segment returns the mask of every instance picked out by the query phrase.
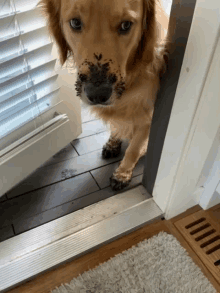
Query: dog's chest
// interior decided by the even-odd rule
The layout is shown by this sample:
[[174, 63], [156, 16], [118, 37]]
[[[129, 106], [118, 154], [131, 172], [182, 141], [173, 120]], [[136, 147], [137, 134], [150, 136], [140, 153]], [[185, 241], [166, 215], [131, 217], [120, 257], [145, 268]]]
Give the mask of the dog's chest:
[[110, 127], [112, 132], [119, 138], [124, 139], [132, 139], [133, 133], [133, 123], [130, 121], [126, 121], [114, 119], [110, 119], [109, 122]]

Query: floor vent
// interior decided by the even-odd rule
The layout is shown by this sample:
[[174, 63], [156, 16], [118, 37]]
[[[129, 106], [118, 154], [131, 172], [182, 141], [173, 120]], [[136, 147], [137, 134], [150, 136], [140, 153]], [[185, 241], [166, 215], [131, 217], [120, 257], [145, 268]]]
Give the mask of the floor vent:
[[219, 224], [210, 217], [206, 211], [202, 210], [178, 221], [174, 223], [176, 227], [190, 245], [194, 251], [199, 257], [210, 271], [219, 283], [220, 277], [220, 229]]

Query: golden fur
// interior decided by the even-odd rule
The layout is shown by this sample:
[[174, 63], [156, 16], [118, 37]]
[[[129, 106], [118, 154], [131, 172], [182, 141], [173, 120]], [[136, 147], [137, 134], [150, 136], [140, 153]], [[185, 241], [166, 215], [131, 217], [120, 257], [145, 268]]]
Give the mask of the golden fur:
[[[104, 121], [110, 124], [111, 134], [109, 142], [105, 145], [103, 153], [106, 158], [117, 149], [116, 156], [120, 153], [121, 139], [128, 138], [130, 142], [122, 162], [111, 178], [112, 189], [118, 190], [123, 188], [130, 182], [133, 170], [140, 157], [146, 153], [149, 132], [153, 113], [156, 96], [159, 86], [160, 76], [164, 69], [164, 58], [167, 41], [165, 36], [168, 28], [168, 18], [158, 0], [41, 0], [48, 19], [48, 27], [58, 46], [62, 65], [72, 56], [78, 71], [78, 79], [90, 75], [91, 66], [107, 64], [109, 74], [114, 74], [117, 80], [113, 93], [106, 106], [95, 105], [91, 106], [91, 111]], [[134, 23], [132, 30], [125, 36], [119, 36], [115, 30], [117, 24], [132, 19]], [[82, 17], [85, 27], [82, 33], [73, 32], [69, 24], [70, 20], [76, 17]], [[79, 81], [79, 94], [83, 101], [88, 102], [83, 92], [83, 82]]]

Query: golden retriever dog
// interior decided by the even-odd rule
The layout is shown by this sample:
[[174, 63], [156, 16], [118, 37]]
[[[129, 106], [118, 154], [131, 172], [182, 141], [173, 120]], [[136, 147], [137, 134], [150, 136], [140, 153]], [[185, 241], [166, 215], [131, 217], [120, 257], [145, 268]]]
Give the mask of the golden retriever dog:
[[141, 156], [146, 153], [149, 133], [157, 92], [159, 88], [160, 78], [165, 69], [166, 44], [167, 44], [166, 32], [168, 28], [168, 18], [158, 0], [40, 0], [47, 17], [49, 30], [56, 42], [59, 50], [61, 63], [64, 64], [69, 57], [73, 58], [77, 71], [76, 91], [78, 96], [90, 107], [92, 112], [110, 126], [111, 133], [108, 142], [103, 146], [102, 157], [107, 158], [119, 156], [123, 139], [129, 139], [129, 145], [119, 166], [110, 179], [112, 190], [120, 190], [130, 183], [133, 170]]

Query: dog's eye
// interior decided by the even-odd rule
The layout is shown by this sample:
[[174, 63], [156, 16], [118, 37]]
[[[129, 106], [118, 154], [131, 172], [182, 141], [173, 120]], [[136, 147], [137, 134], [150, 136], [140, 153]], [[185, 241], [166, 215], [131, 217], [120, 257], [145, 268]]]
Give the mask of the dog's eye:
[[122, 22], [120, 28], [119, 27], [119, 32], [122, 34], [126, 34], [130, 30], [133, 23], [129, 21], [124, 21], [126, 22]]
[[82, 23], [80, 19], [74, 18], [75, 19], [71, 19], [70, 22], [70, 26], [75, 30], [80, 31], [82, 28]]

